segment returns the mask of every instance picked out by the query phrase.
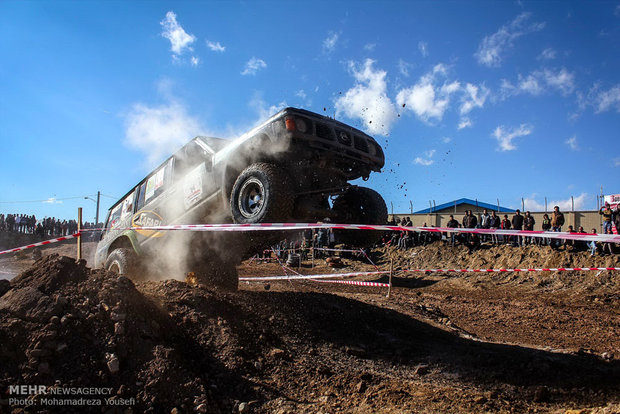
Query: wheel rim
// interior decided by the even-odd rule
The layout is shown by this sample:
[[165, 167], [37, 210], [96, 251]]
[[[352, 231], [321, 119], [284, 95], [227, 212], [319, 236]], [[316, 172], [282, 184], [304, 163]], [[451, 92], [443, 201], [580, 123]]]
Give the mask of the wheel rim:
[[117, 262], [113, 262], [108, 268], [108, 270], [112, 272], [117, 274], [121, 274], [120, 269], [120, 267]]
[[264, 196], [265, 192], [263, 183], [256, 178], [252, 177], [245, 181], [240, 191], [238, 202], [239, 212], [246, 218], [251, 218], [257, 216], [262, 211], [264, 204]]

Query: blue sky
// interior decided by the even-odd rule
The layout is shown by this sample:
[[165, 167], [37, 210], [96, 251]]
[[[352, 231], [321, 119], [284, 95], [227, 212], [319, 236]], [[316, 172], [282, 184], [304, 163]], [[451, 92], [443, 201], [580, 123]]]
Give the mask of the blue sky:
[[1, 153], [0, 213], [22, 212], [39, 216], [74, 217], [78, 206], [84, 207], [85, 221], [94, 219], [95, 203], [82, 197], [102, 192], [102, 217], [106, 209], [175, 149], [199, 133], [231, 139], [285, 106], [295, 106], [332, 116], [368, 132], [386, 149], [385, 172], [372, 175], [368, 185], [379, 191], [396, 212], [424, 209], [432, 199], [438, 204], [464, 197], [519, 208], [523, 197], [527, 209], [544, 208], [544, 198], [568, 209], [572, 195], [577, 208], [594, 209], [601, 185], [605, 193], [620, 193], [620, 142], [620, 1], [499, 1], [400, 1], [136, 2], [35, 2], [7, 0], [0, 2], [0, 134]]

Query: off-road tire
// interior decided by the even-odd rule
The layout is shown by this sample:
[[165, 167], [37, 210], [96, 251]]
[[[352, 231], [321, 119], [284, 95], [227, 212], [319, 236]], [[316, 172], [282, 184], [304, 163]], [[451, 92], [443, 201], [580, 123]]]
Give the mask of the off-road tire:
[[[266, 163], [255, 163], [243, 170], [235, 182], [232, 188], [230, 201], [231, 213], [234, 222], [239, 224], [281, 222], [290, 220], [293, 211], [294, 203], [293, 187], [290, 179], [283, 169], [272, 164]], [[260, 199], [252, 206], [250, 201], [252, 194], [260, 195]]]
[[135, 280], [140, 278], [139, 271], [138, 273], [139, 267], [138, 258], [134, 251], [130, 248], [117, 248], [110, 253], [105, 262], [105, 269], [121, 275], [123, 275]]
[[[342, 194], [335, 199], [332, 207], [338, 218], [338, 221], [343, 223], [364, 224], [387, 224], [388, 212], [386, 204], [381, 195], [372, 189], [364, 187], [350, 187]], [[382, 231], [368, 230], [364, 231], [358, 230], [336, 230], [335, 233], [336, 242], [350, 245], [358, 247], [369, 247], [379, 241], [382, 235]]]

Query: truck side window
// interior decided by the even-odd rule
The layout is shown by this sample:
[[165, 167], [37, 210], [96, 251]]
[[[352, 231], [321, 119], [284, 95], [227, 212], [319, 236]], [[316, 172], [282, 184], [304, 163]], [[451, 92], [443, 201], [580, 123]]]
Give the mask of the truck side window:
[[190, 142], [182, 151], [175, 155], [174, 175], [175, 181], [183, 177], [190, 171], [203, 162], [205, 163], [208, 171], [211, 169], [211, 154], [202, 148], [194, 142]]
[[139, 186], [138, 192], [138, 196], [137, 205], [136, 211], [140, 210], [144, 205], [145, 203], [145, 199], [146, 181]]
[[145, 204], [159, 195], [164, 191], [167, 186], [167, 182], [169, 181], [172, 163], [172, 159], [171, 159], [152, 175], [148, 178], [146, 182], [145, 195]]

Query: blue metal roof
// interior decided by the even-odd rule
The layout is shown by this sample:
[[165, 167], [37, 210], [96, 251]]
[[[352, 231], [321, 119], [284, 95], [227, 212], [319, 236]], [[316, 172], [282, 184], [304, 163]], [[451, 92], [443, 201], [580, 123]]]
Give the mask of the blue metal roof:
[[514, 212], [516, 210], [500, 206], [498, 211], [498, 206], [491, 204], [466, 198], [462, 198], [450, 202], [438, 205], [432, 208], [427, 208], [422, 210], [416, 211], [412, 214], [425, 214], [434, 212], [442, 210], [463, 204], [477, 205], [479, 208], [483, 209], [485, 208], [490, 211], [507, 212]]

